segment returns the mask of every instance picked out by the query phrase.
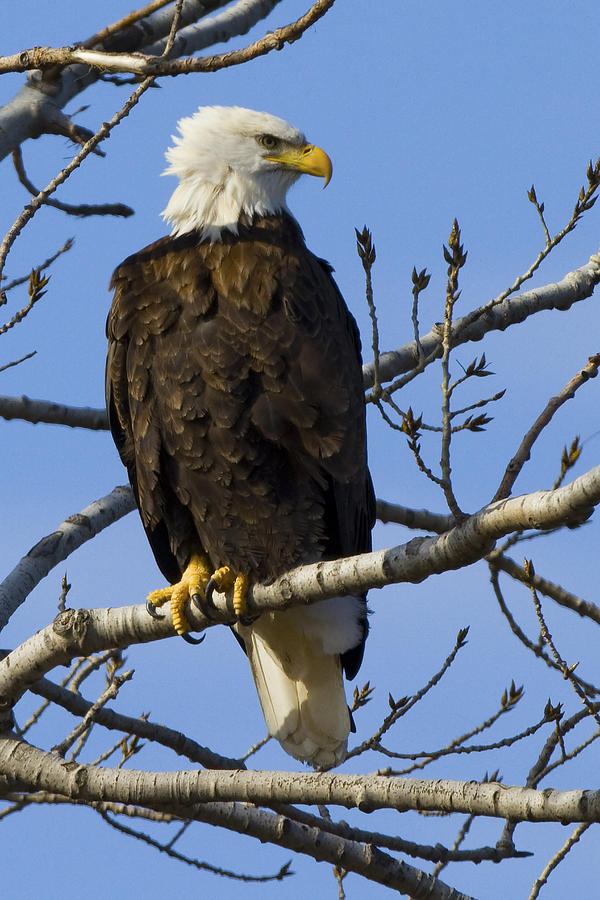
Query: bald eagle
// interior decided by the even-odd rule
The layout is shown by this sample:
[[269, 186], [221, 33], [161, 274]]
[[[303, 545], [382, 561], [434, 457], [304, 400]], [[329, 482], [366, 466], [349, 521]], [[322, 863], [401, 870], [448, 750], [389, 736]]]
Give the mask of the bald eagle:
[[332, 277], [332, 267], [308, 251], [300, 227], [286, 207], [286, 192], [302, 173], [331, 178], [330, 158], [281, 118], [241, 108], [207, 107], [180, 121], [165, 171], [180, 180], [162, 216], [172, 224], [172, 233], [126, 259], [113, 274], [114, 298], [108, 319], [107, 402], [111, 430], [134, 491], [142, 522], [158, 565], [171, 587], [150, 593], [149, 611], [169, 600], [175, 629], [184, 636], [189, 629], [184, 610], [190, 599], [209, 611], [207, 587], [232, 588], [238, 619], [233, 629], [247, 654], [268, 729], [290, 755], [321, 769], [344, 759], [351, 720], [344, 693], [342, 669], [350, 680], [359, 671], [368, 627], [364, 596], [341, 597], [248, 620], [243, 614], [247, 581], [268, 582], [295, 566], [369, 551], [375, 504], [366, 458], [365, 412], [358, 329]]

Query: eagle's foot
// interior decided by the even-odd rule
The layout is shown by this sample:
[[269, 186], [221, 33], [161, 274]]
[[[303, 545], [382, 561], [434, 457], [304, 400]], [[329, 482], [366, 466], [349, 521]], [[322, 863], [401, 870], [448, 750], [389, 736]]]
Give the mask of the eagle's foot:
[[[246, 597], [249, 583], [248, 576], [243, 573], [235, 574], [228, 566], [224, 566], [214, 572], [206, 586], [205, 605], [215, 610], [213, 598], [214, 590], [223, 593], [233, 588], [233, 606], [236, 617], [242, 624], [250, 624], [251, 620], [246, 615]], [[205, 608], [201, 607], [202, 611], [206, 612]]]
[[206, 556], [193, 554], [179, 582], [169, 587], [153, 591], [148, 594], [146, 601], [146, 609], [153, 618], [164, 618], [156, 609], [169, 601], [173, 626], [176, 632], [189, 643], [198, 644], [204, 640], [204, 636], [198, 639], [193, 638], [188, 634], [190, 627], [185, 612], [185, 604], [191, 599], [197, 606], [197, 600], [204, 597], [205, 590], [210, 578], [210, 566]]
[[198, 609], [210, 618], [214, 618], [217, 610], [213, 598], [213, 594], [216, 589], [220, 594], [228, 591], [233, 585], [235, 581], [235, 575], [231, 569], [227, 566], [223, 566], [213, 572], [206, 586], [204, 602], [197, 602], [196, 598], [193, 598], [194, 602]]

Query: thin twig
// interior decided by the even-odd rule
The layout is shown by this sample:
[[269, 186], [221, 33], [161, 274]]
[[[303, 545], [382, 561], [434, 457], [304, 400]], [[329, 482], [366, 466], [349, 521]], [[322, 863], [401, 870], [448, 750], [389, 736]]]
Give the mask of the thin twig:
[[[145, 78], [120, 109], [109, 122], [105, 122], [97, 132], [83, 144], [82, 148], [70, 162], [49, 183], [46, 187], [36, 195], [23, 211], [6, 234], [0, 246], [0, 280], [8, 253], [15, 240], [40, 207], [46, 203], [50, 195], [64, 182], [89, 154], [95, 151], [98, 146], [124, 118], [128, 116], [130, 112], [139, 101], [143, 95], [154, 82], [154, 78], [150, 76]], [[167, 55], [172, 46], [180, 16], [183, 0], [177, 0], [170, 32], [162, 55]], [[4, 292], [0, 291], [0, 300], [5, 300]]]
[[466, 644], [466, 640], [469, 628], [459, 630], [454, 648], [445, 660], [441, 668], [429, 681], [426, 685], [410, 698], [405, 697], [397, 701], [389, 694], [389, 703], [391, 711], [385, 718], [381, 725], [373, 735], [361, 744], [349, 751], [346, 758], [357, 756], [370, 749], [377, 748], [381, 738], [395, 723], [399, 718], [403, 716], [417, 703], [438, 683], [454, 661], [458, 653]]
[[592, 823], [584, 823], [577, 826], [571, 835], [565, 842], [560, 850], [551, 858], [541, 874], [534, 883], [530, 894], [528, 900], [535, 900], [539, 895], [540, 890], [547, 882], [548, 878], [552, 872], [563, 860], [567, 855], [573, 846], [579, 841], [581, 837]]
[[184, 855], [174, 850], [167, 844], [162, 844], [143, 832], [139, 832], [115, 821], [105, 812], [99, 809], [99, 814], [106, 823], [120, 832], [137, 839], [153, 847], [171, 858], [187, 864], [197, 869], [221, 876], [244, 882], [262, 883], [272, 881], [280, 881], [293, 874], [290, 870], [291, 862], [286, 863], [276, 874], [265, 876], [254, 876], [235, 872], [212, 865]]
[[250, 757], [256, 753], [271, 740], [271, 735], [267, 734], [264, 738], [252, 745], [246, 753], [242, 756], [240, 758], [241, 761], [246, 762]]
[[[121, 732], [127, 735], [136, 735], [141, 739], [155, 742], [170, 749], [175, 753], [186, 758], [192, 763], [215, 769], [241, 769], [246, 768], [242, 760], [221, 756], [171, 728], [149, 721], [146, 716], [135, 718], [105, 708], [97, 710], [94, 721], [103, 727]], [[90, 701], [46, 679], [42, 678], [31, 686], [31, 691], [62, 707], [77, 716], [85, 716], [93, 705]]]
[[83, 161], [111, 132], [131, 111], [145, 92], [152, 85], [154, 79], [150, 77], [145, 79], [130, 96], [122, 108], [89, 139], [71, 161], [50, 181], [46, 187], [36, 195], [17, 218], [6, 234], [0, 246], [0, 278], [3, 271], [7, 256], [16, 239], [41, 206], [45, 203], [48, 198], [80, 165]]
[[[518, 625], [507, 606], [500, 587], [498, 575], [498, 569], [490, 562], [490, 580], [496, 597], [501, 610], [508, 622], [512, 632], [534, 655], [545, 662], [547, 666], [561, 672], [561, 666], [548, 656], [540, 646], [534, 643], [529, 639]], [[578, 676], [572, 673], [573, 679], [576, 680], [586, 694], [590, 696], [598, 696], [600, 693], [600, 689], [593, 684], [586, 682]]]
[[29, 301], [26, 306], [17, 311], [9, 320], [0, 327], [0, 335], [5, 333], [21, 322], [26, 317], [36, 304], [46, 293], [45, 288], [49, 280], [50, 276], [42, 276], [39, 269], [32, 271], [29, 277], [29, 285], [28, 289], [29, 295]]
[[[61, 255], [69, 251], [72, 247], [74, 243], [74, 238], [68, 238], [61, 248], [35, 268], [39, 272], [43, 271], [47, 268]], [[7, 293], [14, 288], [28, 282], [30, 278], [30, 274], [14, 279], [3, 288], [3, 292]]]
[[31, 358], [36, 355], [37, 351], [32, 351], [19, 359], [0, 366], [0, 373], [10, 368], [14, 367]]
[[83, 42], [81, 46], [87, 49], [91, 49], [97, 45], [101, 45], [110, 37], [129, 27], [154, 12], [170, 4], [174, 0], [154, 0], [139, 10], [133, 10], [121, 19], [102, 29]]
[[338, 900], [346, 900], [346, 895], [343, 886], [343, 882], [348, 873], [345, 869], [338, 865], [333, 867], [333, 874], [338, 886]]
[[413, 332], [419, 363], [425, 355], [420, 341], [420, 336], [418, 314], [418, 304], [420, 295], [428, 286], [431, 277], [424, 268], [418, 274], [414, 266], [411, 274], [413, 301], [411, 315], [413, 327]]
[[52, 752], [64, 757], [67, 751], [78, 738], [85, 732], [91, 728], [98, 711], [104, 707], [109, 700], [115, 699], [121, 686], [133, 677], [134, 671], [130, 670], [122, 675], [115, 676], [96, 702], [92, 705], [85, 715], [80, 723], [58, 744], [52, 748]]
[[530, 458], [531, 449], [545, 427], [549, 424], [557, 410], [568, 400], [573, 398], [577, 390], [590, 379], [597, 376], [600, 363], [600, 353], [589, 358], [588, 362], [565, 386], [557, 395], [551, 398], [523, 439], [517, 452], [508, 465], [492, 502], [503, 499], [509, 496], [515, 481], [524, 465]]
[[582, 616], [590, 619], [600, 626], [600, 607], [590, 601], [586, 601], [536, 573], [528, 580], [523, 567], [519, 565], [511, 558], [498, 551], [493, 551], [487, 558], [494, 566], [524, 584], [533, 584], [537, 590], [554, 600], [558, 604]]
[[[82, 217], [110, 215], [120, 217], [128, 217], [134, 214], [134, 209], [122, 203], [102, 204], [67, 204], [53, 198], [48, 198], [43, 201], [45, 205], [52, 207], [73, 216]], [[29, 179], [25, 170], [20, 146], [12, 151], [12, 158], [19, 180], [32, 196], [38, 196], [40, 192]]]
[[[456, 852], [465, 839], [476, 817], [471, 815], [466, 818], [457, 835], [457, 837], [452, 847], [452, 851]], [[437, 878], [439, 875], [448, 864], [450, 860], [442, 860], [433, 869], [432, 874]]]
[[[530, 588], [537, 617], [540, 624], [541, 634], [545, 642], [549, 647], [555, 660], [565, 679], [570, 682], [575, 692], [588, 711], [594, 718], [600, 728], [600, 716], [585, 694], [573, 673], [575, 666], [568, 666], [558, 651], [551, 635], [544, 617], [540, 601], [535, 586], [530, 582]], [[535, 576], [533, 564], [530, 560], [526, 560], [524, 568], [526, 576]]]
[[449, 249], [443, 248], [445, 258], [448, 265], [448, 275], [442, 345], [442, 432], [440, 465], [441, 477], [441, 484], [450, 512], [459, 521], [464, 515], [458, 504], [452, 487], [450, 449], [452, 432], [450, 414], [450, 405], [453, 388], [450, 384], [449, 360], [452, 347], [451, 337], [454, 306], [459, 299], [458, 280], [459, 271], [465, 264], [467, 255], [460, 242], [460, 229], [455, 218], [449, 238]]
[[573, 231], [584, 213], [591, 209], [597, 198], [594, 196], [600, 183], [600, 157], [594, 165], [590, 160], [586, 173], [588, 184], [587, 188], [581, 188], [571, 216], [567, 224], [550, 241], [546, 240], [545, 246], [525, 272], [516, 278], [512, 285], [495, 298], [466, 317], [461, 323], [461, 328], [466, 328], [482, 316], [486, 315], [489, 311], [506, 300], [520, 288], [524, 282], [532, 277], [549, 254], [569, 233]]
[[381, 389], [379, 374], [379, 334], [377, 317], [373, 294], [372, 277], [372, 268], [376, 258], [376, 253], [371, 234], [366, 225], [361, 232], [355, 228], [357, 252], [361, 260], [365, 276], [365, 294], [372, 325], [372, 340], [374, 375], [374, 382], [372, 392], [375, 399], [379, 396]]

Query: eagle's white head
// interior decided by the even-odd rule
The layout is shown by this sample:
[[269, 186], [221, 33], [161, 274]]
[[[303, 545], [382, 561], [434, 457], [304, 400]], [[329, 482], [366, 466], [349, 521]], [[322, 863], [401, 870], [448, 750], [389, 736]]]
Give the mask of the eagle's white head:
[[286, 194], [291, 185], [304, 173], [324, 177], [326, 186], [331, 177], [332, 168], [330, 159], [321, 149], [307, 142], [303, 134], [283, 120], [269, 114], [241, 108], [212, 106], [200, 108], [193, 116], [181, 119], [178, 124], [179, 136], [173, 136], [174, 145], [167, 150], [166, 157], [169, 165], [163, 174], [175, 174], [180, 180], [162, 216], [172, 225], [172, 234], [176, 236], [199, 228], [204, 238], [218, 239], [223, 228], [236, 232], [241, 215], [267, 215], [286, 208]]

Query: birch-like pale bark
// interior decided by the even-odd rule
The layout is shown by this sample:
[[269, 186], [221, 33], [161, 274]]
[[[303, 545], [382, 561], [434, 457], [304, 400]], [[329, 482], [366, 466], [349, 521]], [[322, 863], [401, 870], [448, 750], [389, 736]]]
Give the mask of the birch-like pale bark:
[[[415, 538], [405, 545], [330, 562], [321, 562], [296, 569], [283, 575], [267, 586], [258, 584], [251, 587], [248, 596], [248, 613], [257, 614], [266, 610], [281, 610], [331, 597], [358, 594], [373, 588], [401, 582], [418, 583], [431, 575], [464, 567], [486, 556], [496, 539], [520, 529], [545, 529], [585, 520], [600, 499], [600, 470], [598, 466], [563, 487], [499, 501], [471, 516], [449, 531], [437, 537]], [[0, 662], [0, 692], [5, 708], [12, 706], [31, 685], [57, 665], [63, 665], [75, 656], [85, 656], [101, 650], [161, 639], [174, 633], [169, 616], [157, 621], [149, 617], [143, 605], [93, 610], [68, 610], [58, 615], [53, 624], [33, 635]], [[43, 565], [33, 571], [22, 561], [11, 574], [8, 589], [5, 580], [0, 598], [2, 614], [5, 618], [19, 597], [22, 601], [38, 578], [49, 571], [53, 551], [64, 560], [65, 548], [78, 546], [89, 532], [88, 514], [81, 522], [67, 520], [63, 525], [65, 533], [56, 533], [57, 551], [52, 547], [54, 534], [43, 540], [37, 547], [47, 542], [49, 554], [42, 554]], [[211, 620], [193, 607], [187, 613], [192, 629], [199, 631], [216, 624], [235, 621], [231, 600], [215, 593], [216, 612]], [[101, 522], [111, 522], [113, 504], [122, 511], [131, 500], [127, 489], [117, 489], [103, 503], [97, 514]]]
[[[508, 298], [489, 309], [465, 327], [465, 321], [477, 316], [477, 310], [463, 318], [454, 320], [451, 333], [451, 345], [455, 347], [467, 342], [481, 340], [488, 332], [498, 330], [503, 331], [509, 326], [520, 323], [531, 316], [543, 310], [566, 310], [576, 302], [590, 297], [600, 280], [600, 255], [594, 254], [587, 264], [569, 273], [559, 282], [536, 288]], [[381, 354], [379, 358], [379, 373], [381, 382], [387, 382], [399, 375], [409, 372], [416, 367], [420, 360], [417, 344], [413, 341], [402, 348]], [[422, 353], [426, 358], [433, 354], [436, 359], [442, 355], [442, 330], [435, 327], [420, 339]], [[370, 388], [374, 382], [373, 362], [363, 366], [363, 381], [365, 388]]]
[[313, 805], [338, 806], [370, 813], [384, 808], [401, 812], [414, 810], [472, 814], [516, 821], [569, 823], [600, 821], [600, 790], [539, 790], [490, 782], [396, 778], [335, 773], [296, 773], [264, 771], [210, 771], [147, 772], [140, 770], [110, 769], [73, 762], [66, 766], [62, 758], [29, 745], [13, 737], [0, 739], [0, 771], [32, 789], [56, 792], [73, 799], [98, 800], [138, 805], [152, 809], [186, 815], [198, 803], [241, 802], [267, 806], [272, 803], [305, 804], [308, 797]]
[[[438, 879], [394, 858], [372, 846], [358, 843], [296, 822], [289, 818], [241, 803], [207, 801], [199, 805], [186, 788], [181, 794], [164, 783], [163, 773], [137, 773], [131, 770], [111, 770], [116, 779], [103, 797], [92, 797], [100, 783], [85, 786], [87, 772], [109, 772], [109, 770], [68, 763], [53, 754], [48, 754], [24, 743], [10, 739], [0, 740], [0, 769], [32, 790], [46, 790], [45, 785], [56, 784], [50, 791], [74, 799], [107, 801], [113, 793], [132, 798], [123, 802], [174, 814], [182, 818], [202, 821], [282, 846], [344, 868], [413, 897], [434, 900], [470, 900], [467, 896], [446, 885]], [[140, 792], [135, 785], [137, 774], [145, 775], [144, 782], [156, 781], [158, 792], [149, 804], [139, 803], [132, 797], [145, 795], [144, 789]], [[222, 773], [225, 781], [237, 773]], [[125, 779], [119, 778], [121, 772], [134, 777]], [[74, 776], [65, 778], [68, 769]], [[185, 776], [193, 773], [172, 773]]]
[[95, 501], [79, 513], [69, 517], [58, 526], [56, 530], [36, 543], [0, 584], [0, 630], [5, 626], [14, 612], [24, 601], [34, 587], [60, 562], [67, 558], [73, 551], [134, 508], [134, 503], [131, 489], [127, 486], [115, 488], [110, 495]]
[[[48, 77], [36, 70], [37, 64], [31, 55], [37, 53], [37, 48], [31, 51], [23, 51], [11, 57], [16, 67], [9, 62], [3, 71], [25, 71], [34, 68], [27, 83], [10, 102], [0, 109], [0, 161], [25, 140], [46, 133], [66, 133], [73, 125], [61, 111], [64, 106], [98, 79], [103, 69], [91, 67], [86, 57], [77, 61], [77, 53], [69, 60], [58, 50], [57, 64], [62, 67], [59, 73]], [[180, 48], [171, 57], [181, 52], [192, 53], [205, 49], [217, 40], [223, 42], [245, 33], [256, 23], [267, 16], [280, 0], [241, 0], [230, 9], [194, 28], [195, 24], [208, 13], [225, 5], [230, 0], [213, 0], [209, 3], [198, 0], [188, 0], [183, 5], [179, 31], [185, 36]], [[136, 23], [128, 26], [89, 47], [89, 42], [83, 43], [81, 52], [95, 54], [141, 54], [133, 57], [138, 70], [144, 54], [155, 53], [158, 57], [162, 51], [173, 20], [173, 7], [159, 10]], [[33, 65], [22, 65], [28, 58]]]

